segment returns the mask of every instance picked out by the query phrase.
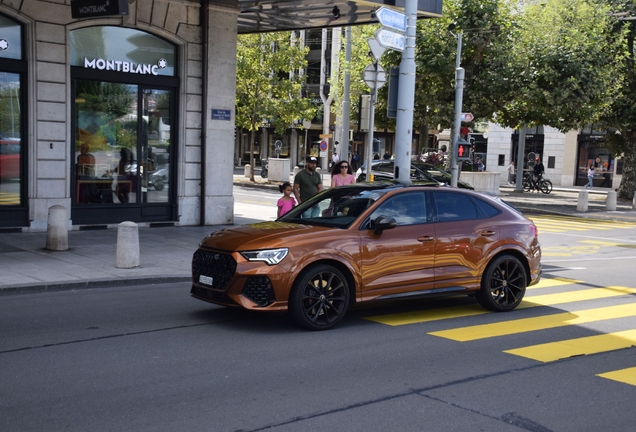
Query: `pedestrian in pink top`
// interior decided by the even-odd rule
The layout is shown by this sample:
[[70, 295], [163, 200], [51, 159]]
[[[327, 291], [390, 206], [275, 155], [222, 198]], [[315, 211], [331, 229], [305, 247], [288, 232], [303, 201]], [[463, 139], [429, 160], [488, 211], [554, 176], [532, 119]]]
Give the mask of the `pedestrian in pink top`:
[[277, 204], [278, 208], [278, 212], [277, 216], [279, 218], [292, 209], [296, 204], [295, 199], [291, 196], [293, 189], [290, 182], [285, 182], [279, 185], [279, 190], [285, 195], [278, 200]]
[[332, 177], [331, 184], [331, 188], [335, 187], [347, 185], [355, 183], [355, 177], [352, 173], [351, 167], [347, 161], [341, 161], [334, 165], [331, 173]]

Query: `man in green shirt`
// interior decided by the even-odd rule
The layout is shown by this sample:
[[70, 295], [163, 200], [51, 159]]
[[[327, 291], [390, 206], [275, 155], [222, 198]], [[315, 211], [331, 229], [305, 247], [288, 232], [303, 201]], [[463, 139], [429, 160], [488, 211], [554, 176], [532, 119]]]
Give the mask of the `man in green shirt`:
[[[307, 156], [305, 168], [297, 173], [294, 179], [293, 191], [297, 201], [299, 204], [309, 199], [321, 191], [323, 188], [321, 177], [316, 171], [317, 162], [317, 158], [313, 156]], [[310, 218], [319, 217], [320, 213], [319, 207], [315, 206], [305, 211], [301, 217], [306, 218]]]

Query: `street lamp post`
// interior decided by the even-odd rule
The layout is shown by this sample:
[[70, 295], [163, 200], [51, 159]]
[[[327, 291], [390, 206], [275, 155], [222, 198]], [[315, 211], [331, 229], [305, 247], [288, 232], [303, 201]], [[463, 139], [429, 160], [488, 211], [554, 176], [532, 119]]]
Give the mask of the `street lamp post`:
[[[451, 155], [451, 187], [457, 187], [457, 185], [459, 174], [458, 162], [456, 154], [458, 144], [460, 135], [463, 96], [464, 78], [464, 69], [460, 67], [461, 61], [462, 39], [462, 33], [458, 33], [457, 36], [456, 72], [455, 77], [455, 113], [453, 133], [453, 139]], [[452, 32], [454, 25], [453, 25], [448, 29]]]

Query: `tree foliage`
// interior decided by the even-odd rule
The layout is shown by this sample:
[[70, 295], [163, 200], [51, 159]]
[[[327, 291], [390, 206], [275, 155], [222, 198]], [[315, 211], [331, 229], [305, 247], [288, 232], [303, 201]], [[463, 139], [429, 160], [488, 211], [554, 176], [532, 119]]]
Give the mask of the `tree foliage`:
[[306, 66], [308, 49], [300, 45], [288, 32], [239, 35], [237, 49], [237, 65], [236, 126], [251, 131], [250, 148], [251, 181], [254, 181], [254, 153], [255, 131], [267, 125], [273, 126], [277, 133], [283, 133], [296, 120], [304, 118], [313, 118], [314, 114], [310, 99], [301, 95], [304, 78], [298, 71]]

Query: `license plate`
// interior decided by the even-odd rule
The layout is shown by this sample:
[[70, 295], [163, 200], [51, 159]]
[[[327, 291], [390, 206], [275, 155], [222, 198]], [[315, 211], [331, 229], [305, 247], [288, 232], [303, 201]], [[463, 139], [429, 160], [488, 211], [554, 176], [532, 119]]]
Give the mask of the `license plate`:
[[211, 286], [213, 285], [213, 277], [206, 276], [204, 275], [200, 275], [199, 280], [200, 283], [203, 284]]

